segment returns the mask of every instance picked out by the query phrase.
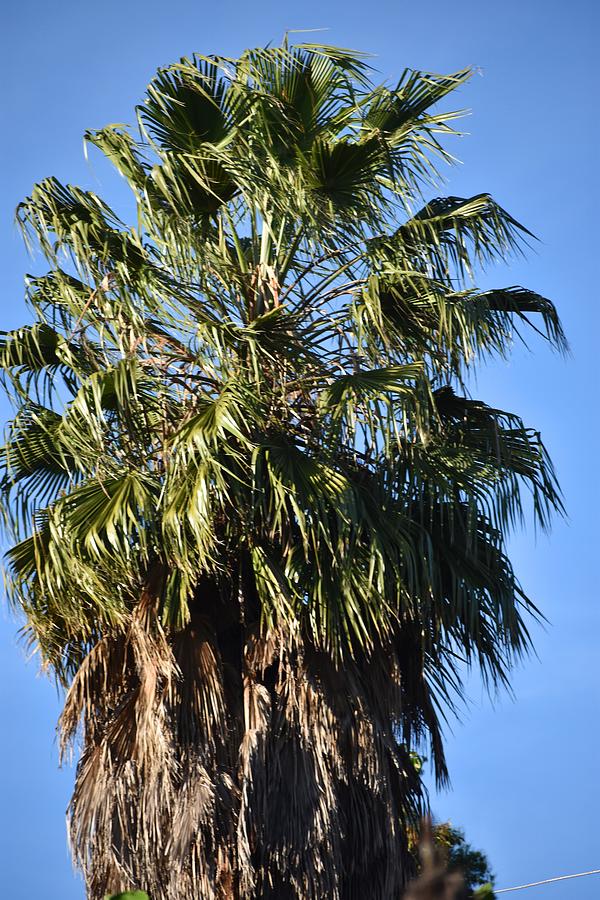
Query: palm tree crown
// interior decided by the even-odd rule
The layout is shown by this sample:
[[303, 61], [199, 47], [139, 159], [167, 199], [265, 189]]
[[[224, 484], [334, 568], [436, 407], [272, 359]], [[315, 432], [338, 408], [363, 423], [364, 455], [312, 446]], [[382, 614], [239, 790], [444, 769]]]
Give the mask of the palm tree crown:
[[530, 325], [561, 349], [566, 343], [551, 301], [521, 287], [481, 291], [472, 280], [477, 267], [522, 248], [529, 233], [488, 195], [434, 198], [438, 163], [452, 160], [442, 143], [458, 113], [436, 111], [438, 102], [469, 79], [469, 69], [444, 77], [407, 70], [395, 87], [376, 86], [363, 56], [345, 49], [287, 44], [230, 58], [198, 56], [158, 72], [138, 113], [139, 136], [115, 125], [85, 136], [115, 164], [135, 198], [138, 225], [129, 228], [98, 195], [48, 178], [17, 209], [26, 236], [41, 247], [51, 271], [27, 281], [34, 323], [2, 337], [0, 363], [16, 408], [2, 453], [5, 518], [14, 539], [7, 566], [12, 599], [26, 616], [28, 636], [67, 691], [61, 726], [64, 749], [80, 734], [81, 754], [70, 812], [71, 841], [91, 898], [135, 886], [158, 898], [389, 898], [398, 896], [408, 874], [406, 828], [423, 806], [423, 788], [410, 756], [427, 741], [438, 779], [446, 777], [440, 721], [460, 698], [463, 667], [476, 664], [491, 684], [506, 683], [512, 660], [528, 648], [527, 615], [536, 610], [520, 587], [505, 551], [506, 533], [521, 519], [527, 494], [541, 527], [561, 505], [553, 471], [539, 436], [517, 417], [469, 397], [464, 383], [479, 359], [508, 352], [512, 339]]

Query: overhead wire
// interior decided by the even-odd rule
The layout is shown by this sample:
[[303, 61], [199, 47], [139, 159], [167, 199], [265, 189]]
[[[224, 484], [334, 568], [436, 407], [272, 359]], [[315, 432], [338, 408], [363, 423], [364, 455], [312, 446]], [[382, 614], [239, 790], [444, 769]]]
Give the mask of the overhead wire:
[[536, 886], [547, 884], [554, 882], [566, 880], [583, 877], [591, 875], [600, 874], [600, 869], [596, 869], [585, 872], [559, 876], [534, 882], [516, 886], [502, 889], [495, 889], [493, 893], [499, 894], [516, 891]]

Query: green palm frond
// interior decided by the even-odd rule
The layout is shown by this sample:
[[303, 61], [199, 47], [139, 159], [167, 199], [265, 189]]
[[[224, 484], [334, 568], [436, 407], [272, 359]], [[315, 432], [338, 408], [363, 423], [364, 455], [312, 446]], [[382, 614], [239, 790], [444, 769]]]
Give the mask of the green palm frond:
[[411, 70], [405, 70], [398, 83], [394, 89], [380, 88], [374, 92], [365, 120], [365, 127], [377, 130], [385, 134], [392, 143], [398, 143], [408, 130], [417, 128], [420, 123], [420, 117], [446, 96], [470, 79], [472, 71], [469, 67], [452, 74], [445, 76]]
[[397, 348], [402, 348], [401, 358], [423, 359], [432, 366], [432, 373], [445, 373], [444, 377], [462, 379], [468, 368], [488, 355], [507, 357], [517, 336], [527, 345], [527, 331], [541, 334], [559, 351], [568, 353], [568, 345], [553, 303], [533, 292], [519, 286], [482, 292], [472, 288], [457, 290], [449, 283], [413, 269], [399, 267], [369, 276], [356, 306], [356, 314], [364, 330], [364, 342], [379, 359], [396, 359]]
[[81, 544], [89, 553], [104, 557], [112, 552], [127, 553], [127, 547], [133, 536], [139, 541], [144, 539], [144, 520], [153, 509], [152, 487], [135, 472], [128, 472], [121, 475], [95, 482], [88, 482], [76, 488], [63, 500], [59, 501], [58, 514], [61, 518], [66, 540], [72, 541], [74, 548]]
[[451, 197], [433, 199], [419, 212], [405, 223], [388, 239], [376, 242], [375, 247], [383, 249], [384, 261], [390, 257], [406, 267], [420, 271], [440, 281], [452, 283], [456, 278], [472, 277], [474, 270], [497, 258], [502, 259], [521, 248], [524, 236], [534, 237], [488, 195], [478, 195], [467, 199]]
[[204, 144], [217, 145], [227, 138], [232, 124], [227, 102], [228, 85], [222, 76], [217, 64], [213, 60], [196, 57], [190, 61], [183, 61], [180, 69], [176, 66], [160, 71], [150, 86], [145, 104], [139, 112], [149, 134], [166, 149], [194, 154], [201, 150]]

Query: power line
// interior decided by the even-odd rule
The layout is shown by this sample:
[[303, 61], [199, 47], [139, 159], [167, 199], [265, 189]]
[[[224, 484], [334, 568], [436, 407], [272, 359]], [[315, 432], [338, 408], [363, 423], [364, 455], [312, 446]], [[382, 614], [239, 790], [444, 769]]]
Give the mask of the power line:
[[600, 874], [600, 869], [596, 869], [585, 872], [560, 876], [531, 883], [503, 889], [495, 889], [493, 893], [498, 894], [515, 891], [559, 881], [577, 878], [596, 874]]

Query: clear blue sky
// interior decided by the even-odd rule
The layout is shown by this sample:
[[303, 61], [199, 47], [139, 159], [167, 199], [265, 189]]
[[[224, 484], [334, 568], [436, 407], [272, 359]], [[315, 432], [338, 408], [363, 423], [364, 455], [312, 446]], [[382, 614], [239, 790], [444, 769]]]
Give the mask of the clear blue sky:
[[[449, 171], [448, 193], [465, 196], [487, 190], [542, 239], [533, 255], [487, 274], [485, 285], [523, 284], [553, 298], [560, 308], [574, 354], [566, 362], [536, 343], [532, 356], [520, 350], [509, 364], [496, 365], [481, 374], [477, 392], [491, 404], [516, 411], [541, 429], [558, 467], [569, 514], [569, 522], [557, 523], [550, 537], [516, 536], [512, 543], [513, 557], [524, 584], [550, 620], [550, 627], [533, 631], [539, 658], [529, 660], [514, 677], [515, 699], [499, 697], [492, 706], [475, 679], [470, 686], [471, 706], [448, 740], [453, 790], [433, 799], [438, 814], [466, 828], [469, 840], [489, 853], [500, 887], [600, 867], [598, 749], [600, 745], [599, 581], [598, 572], [598, 467], [599, 325], [596, 268], [598, 237], [598, 88], [596, 49], [600, 30], [597, 0], [438, 0], [359, 3], [355, 0], [286, 2], [110, 0], [104, 2], [13, 0], [3, 12], [4, 103], [1, 178], [1, 327], [7, 329], [25, 322], [22, 277], [31, 267], [12, 222], [13, 209], [38, 180], [50, 174], [118, 199], [123, 188], [100, 166], [84, 162], [81, 139], [84, 130], [113, 122], [133, 122], [133, 110], [156, 67], [195, 51], [236, 55], [247, 46], [278, 40], [287, 28], [328, 27], [324, 40], [373, 52], [383, 79], [396, 77], [405, 66], [447, 72], [473, 63], [482, 70], [462, 92], [459, 103], [474, 110], [464, 126], [471, 134], [454, 145], [465, 165]], [[60, 706], [56, 691], [15, 643], [17, 625], [4, 612], [0, 618], [0, 715], [1, 883], [3, 895], [18, 900], [35, 896], [73, 900], [84, 897], [81, 883], [72, 873], [66, 844], [64, 815], [72, 780], [71, 771], [58, 771], [53, 730]], [[600, 876], [510, 895], [553, 900], [591, 900], [600, 896]]]

